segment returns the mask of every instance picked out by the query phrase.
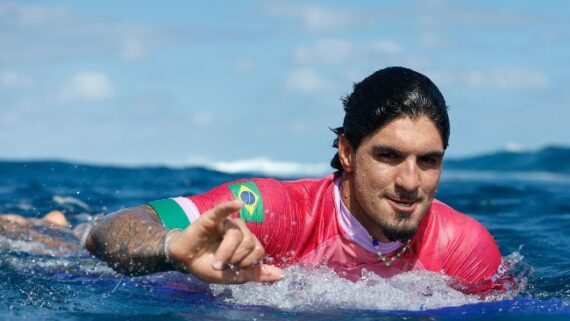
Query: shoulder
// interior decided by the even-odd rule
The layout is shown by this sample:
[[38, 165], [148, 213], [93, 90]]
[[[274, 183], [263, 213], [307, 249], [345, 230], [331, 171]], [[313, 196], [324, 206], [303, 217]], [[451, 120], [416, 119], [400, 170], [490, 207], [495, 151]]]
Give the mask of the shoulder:
[[431, 215], [433, 220], [444, 221], [447, 223], [444, 225], [451, 229], [456, 229], [461, 230], [465, 227], [471, 227], [484, 228], [482, 224], [475, 219], [467, 215], [456, 210], [450, 206], [436, 199], [434, 199], [431, 205], [430, 210]]
[[489, 277], [495, 273], [501, 260], [501, 256], [496, 242], [490, 232], [479, 222], [475, 219], [462, 213], [439, 201], [434, 200], [430, 209], [431, 221], [432, 225], [438, 232], [439, 245], [445, 244], [448, 254], [445, 260], [446, 270], [466, 281], [471, 281]]
[[304, 193], [314, 193], [322, 189], [326, 189], [334, 185], [334, 175], [332, 174], [322, 178], [307, 178], [282, 182], [283, 186], [289, 190], [294, 191], [298, 191]]
[[254, 183], [260, 187], [269, 188], [281, 188], [294, 190], [297, 189], [311, 189], [320, 186], [329, 184], [333, 184], [334, 175], [332, 174], [325, 177], [319, 178], [304, 178], [292, 180], [283, 180], [272, 178], [249, 178], [231, 181], [223, 185], [237, 185], [241, 184]]
[[199, 208], [209, 208], [220, 202], [245, 197], [244, 202], [253, 198], [259, 199], [263, 204], [276, 208], [280, 208], [295, 204], [299, 204], [305, 202], [312, 203], [315, 198], [331, 189], [334, 184], [334, 177], [332, 174], [323, 178], [308, 178], [293, 180], [280, 180], [272, 178], [249, 178], [231, 181], [218, 186], [205, 193], [189, 196], [188, 198], [197, 203]]
[[[434, 200], [430, 208], [430, 212], [432, 224], [436, 224], [439, 229], [440, 234], [445, 234], [442, 236], [447, 236], [452, 241], [452, 239], [456, 239], [465, 245], [474, 245], [479, 244], [482, 242], [490, 242], [495, 244], [495, 241], [485, 226], [475, 219], [454, 209], [448, 205], [438, 200]], [[473, 243], [468, 241], [477, 241]]]
[[256, 178], [244, 179], [230, 182], [223, 184], [232, 190], [244, 186], [252, 185], [259, 189], [260, 193], [265, 197], [269, 197], [273, 196], [282, 197], [286, 195], [303, 194], [310, 195], [321, 189], [326, 188], [333, 185], [333, 175], [322, 178], [307, 178], [292, 180], [280, 180], [272, 178]]

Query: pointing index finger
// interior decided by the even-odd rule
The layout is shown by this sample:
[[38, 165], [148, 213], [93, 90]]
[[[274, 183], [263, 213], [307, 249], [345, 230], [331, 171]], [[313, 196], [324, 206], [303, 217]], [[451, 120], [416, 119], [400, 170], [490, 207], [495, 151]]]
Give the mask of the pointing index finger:
[[220, 226], [227, 217], [233, 213], [239, 210], [243, 207], [243, 203], [238, 200], [233, 200], [223, 203], [222, 203], [211, 209], [205, 213], [201, 217], [204, 221], [208, 221], [215, 226]]

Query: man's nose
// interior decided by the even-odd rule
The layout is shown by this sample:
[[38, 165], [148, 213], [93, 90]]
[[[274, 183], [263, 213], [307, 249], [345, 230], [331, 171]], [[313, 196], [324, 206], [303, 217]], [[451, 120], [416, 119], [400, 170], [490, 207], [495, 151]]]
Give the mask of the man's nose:
[[408, 159], [401, 164], [396, 180], [396, 186], [407, 192], [414, 192], [418, 189], [420, 184], [419, 169], [415, 160], [416, 159]]

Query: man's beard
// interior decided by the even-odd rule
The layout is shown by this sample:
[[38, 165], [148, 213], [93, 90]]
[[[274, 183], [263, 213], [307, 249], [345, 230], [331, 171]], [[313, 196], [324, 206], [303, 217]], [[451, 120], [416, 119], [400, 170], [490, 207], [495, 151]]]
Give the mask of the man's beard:
[[386, 238], [392, 242], [397, 241], [405, 241], [410, 239], [416, 234], [419, 223], [412, 226], [399, 226], [387, 224], [380, 224], [380, 228]]

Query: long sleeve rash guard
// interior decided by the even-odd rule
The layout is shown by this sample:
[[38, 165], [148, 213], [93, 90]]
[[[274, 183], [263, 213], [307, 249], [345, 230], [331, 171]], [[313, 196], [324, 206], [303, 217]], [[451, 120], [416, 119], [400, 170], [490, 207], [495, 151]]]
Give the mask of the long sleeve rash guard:
[[294, 264], [312, 267], [326, 265], [345, 277], [355, 280], [361, 276], [364, 269], [385, 277], [412, 270], [426, 270], [445, 273], [464, 283], [470, 284], [489, 279], [496, 273], [501, 261], [501, 256], [495, 240], [485, 228], [474, 219], [458, 212], [438, 200], [434, 200], [421, 222], [405, 253], [388, 266], [378, 258], [380, 253], [388, 258], [394, 255], [404, 246], [399, 242], [384, 244], [374, 240], [343, 204], [339, 191], [340, 176], [330, 175], [324, 178], [285, 181], [263, 178], [235, 181], [214, 188], [203, 194], [150, 202], [167, 228], [184, 228], [198, 219], [201, 214], [222, 202], [237, 199], [242, 200], [246, 206], [233, 216], [240, 216], [263, 245], [273, 264], [284, 267]]

